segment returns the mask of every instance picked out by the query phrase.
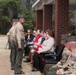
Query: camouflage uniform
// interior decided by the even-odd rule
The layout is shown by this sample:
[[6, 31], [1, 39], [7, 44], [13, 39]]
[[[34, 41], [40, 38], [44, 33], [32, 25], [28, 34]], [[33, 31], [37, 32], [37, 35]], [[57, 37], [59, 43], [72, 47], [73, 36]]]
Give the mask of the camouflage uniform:
[[57, 63], [57, 67], [53, 68], [51, 67], [55, 64], [47, 64], [44, 69], [44, 75], [50, 75], [51, 74], [52, 75], [54, 73], [56, 75], [56, 70], [60, 69], [66, 62], [68, 58], [68, 56], [72, 53], [66, 48], [64, 48], [62, 56], [62, 59]]
[[68, 75], [76, 75], [76, 50], [75, 50], [73, 51], [72, 52], [70, 56], [69, 56], [67, 61], [62, 68], [64, 69], [65, 68], [69, 69], [63, 72], [65, 73], [63, 74]]

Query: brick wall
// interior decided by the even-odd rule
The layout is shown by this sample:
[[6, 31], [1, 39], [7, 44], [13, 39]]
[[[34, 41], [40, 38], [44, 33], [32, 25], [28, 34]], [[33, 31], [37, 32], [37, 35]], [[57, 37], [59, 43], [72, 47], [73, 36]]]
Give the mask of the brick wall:
[[43, 10], [37, 10], [36, 13], [36, 29], [41, 29], [42, 31], [43, 27]]
[[44, 5], [43, 8], [43, 30], [45, 30], [49, 28], [50, 30], [52, 27], [52, 5]]
[[61, 34], [65, 34], [68, 33], [68, 29], [69, 15], [69, 0], [55, 0], [55, 38], [57, 42], [60, 42], [61, 38]]

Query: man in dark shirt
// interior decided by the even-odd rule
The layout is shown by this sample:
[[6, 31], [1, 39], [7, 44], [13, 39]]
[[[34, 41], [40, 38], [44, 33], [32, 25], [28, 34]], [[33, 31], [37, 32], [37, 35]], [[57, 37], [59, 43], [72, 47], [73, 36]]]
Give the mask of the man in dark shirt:
[[[33, 42], [35, 36], [31, 33], [31, 30], [27, 30], [27, 35], [25, 37], [25, 44], [24, 51], [25, 49], [24, 56], [28, 56], [30, 51], [30, 46], [33, 45], [29, 42]], [[24, 62], [25, 62], [25, 61], [24, 60]]]

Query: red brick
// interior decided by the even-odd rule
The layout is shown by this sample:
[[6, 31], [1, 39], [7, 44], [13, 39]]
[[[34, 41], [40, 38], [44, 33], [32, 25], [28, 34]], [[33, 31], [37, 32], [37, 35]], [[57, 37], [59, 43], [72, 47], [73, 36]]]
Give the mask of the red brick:
[[41, 29], [42, 31], [43, 27], [43, 10], [37, 10], [36, 13], [36, 29]]
[[55, 0], [55, 38], [58, 43], [59, 43], [61, 39], [61, 35], [64, 34], [68, 33], [68, 29], [69, 15], [69, 0]]
[[44, 5], [43, 10], [43, 30], [50, 29], [52, 28], [52, 5]]

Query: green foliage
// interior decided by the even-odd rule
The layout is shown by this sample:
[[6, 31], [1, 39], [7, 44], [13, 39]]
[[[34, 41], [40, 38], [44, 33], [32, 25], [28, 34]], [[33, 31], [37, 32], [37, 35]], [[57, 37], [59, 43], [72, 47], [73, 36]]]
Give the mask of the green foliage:
[[34, 13], [36, 12], [31, 11], [33, 10], [29, 11], [22, 6], [22, 0], [0, 0], [0, 34], [6, 34], [10, 27], [11, 22], [13, 18], [17, 18], [18, 16], [18, 14], [22, 14], [26, 17], [25, 18], [26, 21], [24, 25], [25, 30], [29, 28], [33, 29], [33, 22], [35, 14], [34, 16]]
[[74, 19], [75, 15], [75, 11], [74, 10], [70, 10], [69, 13], [69, 25], [70, 31], [72, 29], [75, 24]]
[[2, 19], [7, 22], [11, 22], [11, 18], [7, 16], [2, 16]]
[[[11, 21], [13, 18], [17, 18], [18, 13], [20, 10], [21, 0], [0, 0], [0, 33], [3, 34], [5, 33], [6, 34], [10, 26], [11, 22]], [[9, 24], [9, 25], [8, 26], [8, 24]]]
[[29, 29], [33, 29], [33, 25], [35, 17], [34, 19], [35, 14], [34, 16], [35, 12], [34, 13], [32, 9], [30, 13], [27, 9], [25, 15], [25, 16], [25, 21], [26, 21], [24, 25], [25, 30]]

